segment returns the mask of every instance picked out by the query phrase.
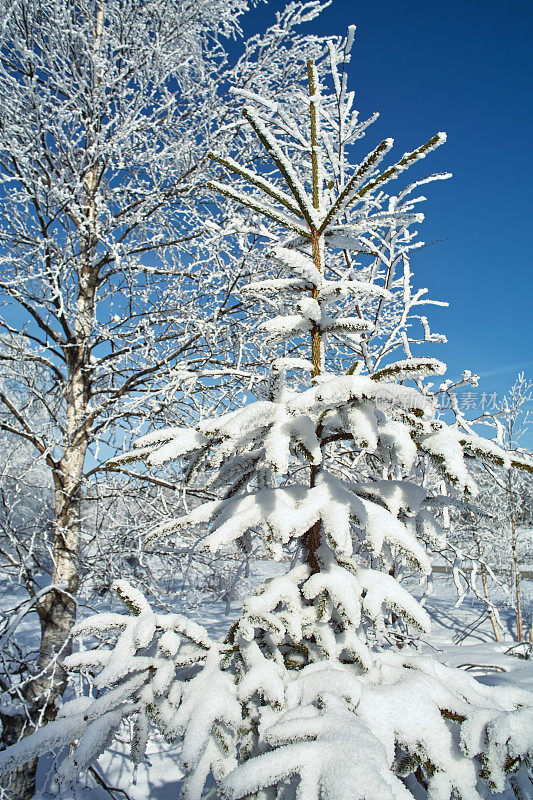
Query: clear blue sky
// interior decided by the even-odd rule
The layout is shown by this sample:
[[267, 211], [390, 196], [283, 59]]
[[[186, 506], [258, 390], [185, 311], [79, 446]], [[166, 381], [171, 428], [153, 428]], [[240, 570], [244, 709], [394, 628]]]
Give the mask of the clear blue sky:
[[[427, 140], [435, 131], [446, 130], [449, 142], [421, 164], [418, 172], [452, 171], [453, 179], [427, 186], [426, 221], [420, 230], [425, 241], [444, 240], [421, 251], [412, 262], [418, 285], [428, 287], [431, 297], [450, 301], [450, 309], [428, 309], [433, 328], [448, 335], [448, 345], [436, 345], [432, 354], [447, 362], [451, 378], [468, 368], [482, 377], [479, 391], [504, 393], [520, 369], [533, 379], [532, 324], [532, 275], [533, 69], [533, 3], [529, 0], [452, 0], [335, 0], [319, 19], [305, 28], [321, 34], [343, 33], [350, 23], [358, 26], [351, 67], [351, 83], [363, 115], [379, 109], [381, 116], [364, 140], [369, 149], [386, 136], [394, 136], [397, 156]], [[250, 15], [250, 30], [270, 21], [281, 0], [270, 0]]]

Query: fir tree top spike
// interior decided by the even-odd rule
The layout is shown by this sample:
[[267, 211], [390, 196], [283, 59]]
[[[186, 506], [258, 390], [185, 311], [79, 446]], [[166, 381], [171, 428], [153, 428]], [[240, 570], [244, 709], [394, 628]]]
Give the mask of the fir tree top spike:
[[322, 178], [320, 144], [320, 86], [315, 62], [310, 58], [307, 63], [308, 87], [309, 97], [310, 134], [311, 150], [312, 173], [313, 207], [319, 213], [321, 209], [322, 193]]

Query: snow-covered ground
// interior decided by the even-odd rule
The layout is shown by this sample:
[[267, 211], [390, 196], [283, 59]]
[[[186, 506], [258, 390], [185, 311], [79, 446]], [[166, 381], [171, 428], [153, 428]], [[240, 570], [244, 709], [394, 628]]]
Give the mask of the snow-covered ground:
[[[524, 659], [525, 646], [517, 646], [514, 639], [515, 621], [515, 612], [496, 589], [491, 596], [499, 609], [503, 630], [504, 641], [500, 643], [495, 642], [490, 621], [483, 604], [469, 594], [459, 606], [455, 607], [457, 596], [451, 576], [436, 574], [434, 594], [427, 598], [425, 606], [432, 620], [432, 631], [425, 649], [432, 651], [441, 660], [447, 664], [465, 669], [483, 683], [493, 685], [512, 682], [533, 691], [533, 659]], [[533, 581], [527, 580], [522, 583], [523, 597], [530, 600], [533, 595]]]
[[[514, 614], [511, 608], [502, 604], [501, 616], [505, 631], [504, 643], [494, 643], [490, 622], [481, 603], [471, 596], [466, 596], [460, 606], [454, 607], [457, 596], [452, 579], [446, 575], [435, 575], [433, 594], [426, 598], [425, 606], [432, 619], [434, 629], [423, 647], [449, 665], [463, 668], [483, 683], [493, 685], [511, 682], [533, 691], [533, 661], [521, 657], [525, 648], [514, 648], [513, 635]], [[124, 735], [110, 747], [98, 762], [97, 771], [110, 791], [98, 785], [94, 775], [82, 776], [74, 800], [109, 800], [110, 795], [118, 800], [175, 800], [178, 794], [181, 776], [178, 760], [179, 748], [168, 744], [156, 737], [149, 743], [147, 761], [135, 770], [129, 758], [128, 730], [124, 730]], [[239, 614], [240, 601], [237, 597], [228, 610], [224, 601], [207, 599], [188, 613], [191, 617], [205, 626], [213, 637], [222, 636]], [[241, 596], [248, 593], [254, 586], [287, 567], [264, 562], [256, 565], [248, 579], [239, 587]], [[42, 758], [39, 770], [40, 800], [50, 800], [59, 796], [47, 779], [50, 762]], [[35, 620], [29, 615], [24, 619], [20, 630], [28, 640], [34, 640], [36, 631]], [[533, 581], [523, 581], [524, 596], [532, 597]], [[11, 593], [3, 592], [3, 603], [9, 605]], [[409, 588], [416, 595], [418, 585], [413, 581]], [[495, 799], [503, 800], [505, 795], [494, 795]], [[494, 601], [504, 600], [495, 594]]]

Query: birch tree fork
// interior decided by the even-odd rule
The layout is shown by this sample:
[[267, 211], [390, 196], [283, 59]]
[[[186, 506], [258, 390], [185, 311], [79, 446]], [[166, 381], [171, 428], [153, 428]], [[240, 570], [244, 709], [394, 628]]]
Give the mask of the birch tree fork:
[[[0, 427], [32, 443], [51, 471], [55, 493], [56, 524], [49, 579], [55, 588], [37, 605], [42, 632], [39, 660], [27, 707], [6, 715], [4, 729], [7, 741], [56, 714], [55, 700], [65, 686], [65, 673], [56, 658], [69, 650], [68, 633], [75, 619], [80, 535], [79, 505], [84, 480], [98, 468], [98, 446], [109, 456], [131, 426], [143, 420], [147, 408], [160, 407], [161, 388], [170, 382], [176, 391], [184, 375], [190, 377], [187, 356], [201, 369], [218, 342], [224, 352], [222, 324], [235, 275], [227, 263], [225, 272], [205, 269], [211, 247], [205, 228], [198, 229], [196, 209], [209, 196], [204, 178], [205, 150], [215, 139], [223, 151], [235, 137], [231, 106], [219, 103], [218, 90], [223, 81], [253, 86], [264, 80], [284, 91], [284, 81], [301, 70], [303, 39], [287, 45], [295, 26], [317, 15], [319, 3], [292, 4], [269, 30], [246, 43], [242, 57], [231, 67], [223, 46], [223, 37], [239, 36], [238, 20], [247, 7], [245, 0], [196, 0], [192, 2], [149, 0], [7, 0], [0, 4], [2, 23], [0, 47], [0, 164], [3, 186], [0, 202], [0, 274], [2, 361], [9, 366], [12, 382], [21, 363], [36, 363], [44, 375], [38, 400], [48, 416], [35, 427], [14, 393], [5, 390], [0, 393]], [[44, 567], [28, 558], [25, 564], [30, 594], [39, 592]], [[33, 778], [28, 770], [28, 785], [10, 788], [21, 796], [31, 795]], [[280, 49], [280, 61], [272, 64], [271, 51]]]
[[[398, 479], [399, 470], [413, 471], [420, 453], [435, 465], [453, 490], [476, 492], [465, 464], [465, 453], [508, 463], [504, 449], [438, 419], [423, 379], [445, 369], [436, 359], [411, 355], [365, 372], [364, 339], [382, 302], [393, 303], [394, 279], [384, 286], [389, 266], [363, 281], [364, 266], [347, 266], [343, 249], [375, 258], [374, 240], [387, 252], [391, 240], [381, 232], [403, 231], [404, 257], [412, 240], [408, 228], [421, 220], [409, 201], [383, 196], [383, 185], [444, 140], [440, 135], [380, 173], [375, 150], [352, 170], [345, 184], [335, 187], [339, 162], [327, 138], [335, 124], [327, 108], [340, 108], [352, 142], [359, 132], [334, 51], [331, 58], [333, 102], [321, 97], [314, 63], [308, 66], [307, 129], [264, 96], [247, 93], [247, 117], [276, 169], [255, 172], [220, 154], [216, 160], [248, 184], [244, 189], [220, 180], [212, 186], [276, 224], [272, 257], [279, 266], [278, 277], [251, 282], [247, 291], [267, 299], [276, 316], [264, 322], [262, 332], [290, 347], [272, 365], [266, 394], [241, 409], [200, 421], [194, 428], [157, 429], [143, 437], [121, 460], [144, 459], [153, 469], [178, 458], [188, 481], [202, 476], [209, 459], [208, 486], [220, 496], [153, 530], [153, 539], [178, 536], [183, 527], [209, 527], [203, 542], [213, 551], [254, 536], [274, 559], [293, 558], [290, 570], [264, 584], [244, 603], [241, 616], [222, 641], [214, 642], [205, 629], [180, 615], [156, 613], [138, 590], [119, 580], [115, 588], [130, 613], [97, 615], [78, 624], [74, 634], [96, 636], [102, 643], [67, 657], [69, 667], [93, 672], [99, 697], [79, 697], [61, 709], [61, 718], [0, 755], [0, 771], [76, 740], [76, 746], [59, 761], [58, 780], [66, 790], [106, 747], [126, 717], [133, 719], [132, 758], [142, 761], [152, 723], [171, 741], [182, 739], [183, 798], [346, 800], [480, 800], [507, 789], [522, 800], [530, 795], [532, 694], [511, 687], [487, 687], [461, 671], [422, 656], [409, 644], [430, 625], [426, 611], [390, 572], [395, 558], [429, 574], [428, 546], [445, 536], [433, 510], [447, 500], [412, 481]], [[341, 373], [331, 367], [343, 359], [327, 343], [335, 337], [350, 344], [343, 357], [357, 352], [361, 364]], [[370, 457], [382, 464], [384, 479], [369, 478], [363, 461]], [[352, 453], [351, 469], [340, 469], [336, 454], [340, 447]], [[298, 159], [289, 159], [287, 138], [296, 137]], [[352, 302], [361, 315], [346, 315]]]

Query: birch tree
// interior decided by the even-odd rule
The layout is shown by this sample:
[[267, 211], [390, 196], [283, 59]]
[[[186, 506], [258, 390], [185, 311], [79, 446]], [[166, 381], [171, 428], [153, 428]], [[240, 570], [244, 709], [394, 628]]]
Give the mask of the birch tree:
[[[251, 38], [234, 65], [230, 65], [223, 41], [240, 35], [239, 20], [247, 6], [244, 0], [190, 2], [150, 0], [7, 0], [1, 4], [0, 77], [0, 166], [3, 185], [0, 203], [0, 288], [3, 363], [23, 382], [26, 363], [38, 365], [42, 376], [31, 401], [40, 402], [46, 416], [36, 426], [15, 392], [0, 393], [0, 429], [31, 444], [52, 477], [55, 511], [50, 576], [52, 588], [35, 604], [40, 619], [41, 641], [30, 706], [12, 712], [5, 721], [8, 742], [27, 728], [56, 715], [55, 700], [65, 687], [65, 672], [57, 662], [58, 654], [68, 652], [68, 635], [75, 618], [79, 582], [80, 506], [84, 484], [130, 429], [161, 407], [162, 378], [178, 398], [180, 384], [191, 374], [188, 356], [198, 368], [210, 360], [218, 337], [218, 353], [232, 353], [222, 344], [224, 315], [233, 313], [227, 302], [234, 277], [229, 263], [224, 272], [204, 269], [214, 248], [198, 225], [196, 209], [209, 198], [204, 179], [205, 151], [214, 138], [223, 151], [238, 131], [232, 123], [232, 103], [219, 103], [221, 88], [231, 75], [233, 83], [253, 86], [258, 79], [284, 90], [284, 81], [302, 68], [301, 39], [289, 40], [294, 26], [317, 15], [320, 5], [292, 3], [265, 34]], [[14, 796], [32, 796], [33, 780], [31, 769], [12, 782]], [[35, 599], [43, 572], [30, 557], [27, 589]]]

